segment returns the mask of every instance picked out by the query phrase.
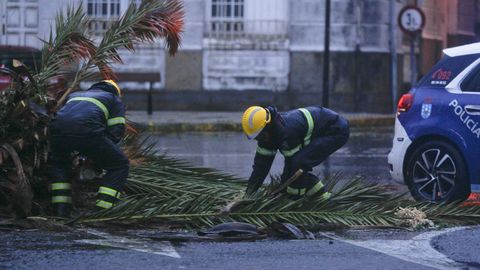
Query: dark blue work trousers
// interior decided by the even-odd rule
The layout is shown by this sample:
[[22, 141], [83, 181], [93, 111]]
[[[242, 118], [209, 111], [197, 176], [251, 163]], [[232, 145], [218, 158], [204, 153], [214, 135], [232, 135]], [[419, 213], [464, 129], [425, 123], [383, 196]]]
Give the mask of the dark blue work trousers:
[[120, 147], [104, 136], [77, 137], [71, 136], [51, 136], [51, 154], [50, 159], [52, 178], [52, 182], [70, 182], [72, 163], [71, 153], [77, 151], [94, 162], [96, 168], [100, 168], [106, 171], [102, 179], [101, 186], [112, 188], [118, 191], [122, 191], [124, 185], [127, 179], [129, 171], [129, 161]]
[[312, 171], [313, 167], [317, 166], [327, 159], [330, 155], [346, 144], [349, 137], [349, 125], [347, 120], [340, 116], [336, 123], [329, 127], [329, 129], [319, 136], [312, 138], [311, 142], [302, 148], [290, 158], [285, 160], [285, 166], [283, 171], [282, 178], [284, 181], [291, 177], [294, 173], [300, 169], [301, 169], [305, 172], [300, 178], [293, 182], [290, 186], [296, 188], [304, 188], [309, 189], [315, 185], [320, 180], [315, 176], [308, 172]]

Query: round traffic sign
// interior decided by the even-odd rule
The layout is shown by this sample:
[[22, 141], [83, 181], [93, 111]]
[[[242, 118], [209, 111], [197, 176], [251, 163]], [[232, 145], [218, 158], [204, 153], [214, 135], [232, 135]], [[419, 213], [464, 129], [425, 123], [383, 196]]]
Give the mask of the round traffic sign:
[[402, 31], [409, 33], [416, 33], [420, 31], [424, 27], [425, 23], [425, 15], [421, 9], [416, 6], [405, 6], [400, 12], [398, 18], [398, 23]]

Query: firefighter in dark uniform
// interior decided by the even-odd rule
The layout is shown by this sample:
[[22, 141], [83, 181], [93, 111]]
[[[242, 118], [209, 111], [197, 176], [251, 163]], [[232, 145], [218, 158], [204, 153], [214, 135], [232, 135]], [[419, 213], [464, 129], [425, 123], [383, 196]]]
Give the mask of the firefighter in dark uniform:
[[323, 162], [326, 158], [344, 145], [349, 139], [349, 125], [347, 120], [331, 110], [318, 106], [312, 106], [279, 113], [275, 107], [266, 107], [252, 106], [244, 112], [242, 120], [242, 128], [249, 139], [254, 139], [258, 141], [253, 167], [253, 171], [249, 179], [246, 192], [247, 196], [257, 191], [267, 177], [277, 151], [281, 152], [285, 159], [284, 169], [281, 177], [283, 182], [293, 176], [299, 169], [304, 173], [288, 186], [285, 191], [291, 198], [295, 199], [319, 193], [323, 193], [322, 197], [327, 199], [332, 195], [325, 191], [322, 181], [310, 172], [316, 166]]
[[71, 173], [72, 162], [71, 153], [76, 151], [92, 160], [96, 167], [106, 171], [100, 184], [96, 205], [96, 210], [110, 208], [117, 202], [129, 172], [129, 161], [118, 144], [125, 133], [125, 108], [120, 98], [122, 94], [119, 87], [113, 80], [105, 80], [92, 85], [88, 90], [74, 92], [68, 98], [66, 103], [58, 112], [50, 127], [51, 137], [51, 182], [53, 213], [55, 216], [66, 217], [70, 215], [72, 204], [71, 184], [69, 180]]

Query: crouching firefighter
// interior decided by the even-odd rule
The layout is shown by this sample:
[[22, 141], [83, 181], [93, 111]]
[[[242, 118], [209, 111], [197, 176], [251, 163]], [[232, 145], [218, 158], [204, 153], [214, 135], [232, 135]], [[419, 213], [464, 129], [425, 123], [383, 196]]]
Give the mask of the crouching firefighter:
[[[284, 169], [281, 178], [283, 183], [290, 179], [296, 179], [283, 190], [293, 199], [298, 199], [302, 197], [323, 193], [322, 197], [328, 199], [332, 195], [326, 191], [320, 179], [311, 173], [313, 167], [318, 165], [346, 143], [349, 137], [349, 126], [348, 121], [333, 111], [319, 106], [314, 106], [278, 113], [275, 107], [266, 107], [252, 106], [244, 112], [242, 120], [242, 128], [248, 139], [255, 139], [258, 143], [254, 160], [253, 170], [249, 179], [246, 194], [250, 195], [257, 191], [268, 174], [278, 149], [285, 158]], [[297, 179], [293, 178], [300, 170], [304, 171]]]
[[129, 172], [129, 160], [117, 144], [123, 137], [125, 130], [125, 108], [121, 100], [121, 91], [118, 85], [112, 80], [105, 80], [94, 84], [88, 90], [74, 92], [68, 98], [66, 103], [58, 112], [50, 127], [51, 137], [51, 184], [53, 212], [54, 216], [69, 217], [72, 206], [72, 194], [70, 181], [72, 162], [71, 153], [76, 151], [92, 160], [97, 168], [105, 170], [98, 192], [95, 211], [112, 207], [119, 199], [120, 194], [125, 183]]

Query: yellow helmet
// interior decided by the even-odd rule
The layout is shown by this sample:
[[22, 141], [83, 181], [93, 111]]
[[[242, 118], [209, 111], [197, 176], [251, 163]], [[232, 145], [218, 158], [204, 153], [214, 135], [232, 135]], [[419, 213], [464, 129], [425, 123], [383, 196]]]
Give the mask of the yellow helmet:
[[242, 119], [242, 128], [248, 139], [253, 139], [258, 136], [258, 135], [271, 120], [271, 116], [267, 109], [257, 106], [250, 106], [244, 113]]
[[123, 96], [121, 94], [121, 90], [117, 83], [115, 81], [111, 80], [104, 80], [101, 82], [107, 83], [113, 86], [116, 90], [118, 94], [118, 96], [122, 97], [120, 96]]

